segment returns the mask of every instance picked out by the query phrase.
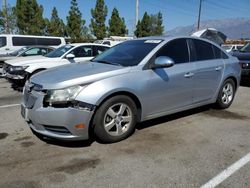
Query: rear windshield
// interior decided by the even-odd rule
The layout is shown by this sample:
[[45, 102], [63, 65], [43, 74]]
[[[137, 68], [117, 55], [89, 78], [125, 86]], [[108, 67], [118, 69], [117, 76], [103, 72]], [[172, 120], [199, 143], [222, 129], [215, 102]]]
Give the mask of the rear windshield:
[[0, 37], [0, 47], [2, 47], [6, 46], [6, 37]]
[[53, 58], [57, 58], [62, 56], [71, 49], [74, 47], [70, 45], [65, 45], [61, 47], [60, 47], [53, 51], [47, 54], [45, 57]]
[[132, 41], [127, 41], [119, 44], [101, 54], [91, 61], [93, 61], [93, 62], [110, 64], [127, 67], [128, 66], [135, 66], [139, 64], [157, 45], [163, 41], [159, 40], [130, 40]]

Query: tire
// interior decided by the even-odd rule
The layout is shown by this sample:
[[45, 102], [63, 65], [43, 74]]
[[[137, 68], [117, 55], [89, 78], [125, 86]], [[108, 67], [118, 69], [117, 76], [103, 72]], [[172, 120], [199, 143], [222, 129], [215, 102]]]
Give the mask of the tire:
[[93, 120], [94, 132], [94, 134], [98, 141], [100, 141], [104, 143], [111, 143], [118, 142], [132, 135], [135, 129], [135, 126], [137, 122], [137, 108], [134, 102], [130, 97], [122, 95], [118, 95], [111, 98], [105, 101], [97, 110]]
[[221, 109], [225, 109], [229, 107], [232, 103], [234, 99], [236, 90], [235, 82], [231, 79], [226, 79], [228, 80], [225, 80], [221, 88], [220, 89], [217, 99], [216, 103], [215, 103], [217, 108]]

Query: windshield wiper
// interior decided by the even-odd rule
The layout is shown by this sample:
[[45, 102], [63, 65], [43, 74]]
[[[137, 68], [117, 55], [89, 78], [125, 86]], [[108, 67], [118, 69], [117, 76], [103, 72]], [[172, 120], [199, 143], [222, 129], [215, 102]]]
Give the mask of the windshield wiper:
[[95, 60], [91, 62], [96, 62], [100, 63], [113, 65], [118, 66], [122, 66], [118, 63], [115, 63], [103, 60]]

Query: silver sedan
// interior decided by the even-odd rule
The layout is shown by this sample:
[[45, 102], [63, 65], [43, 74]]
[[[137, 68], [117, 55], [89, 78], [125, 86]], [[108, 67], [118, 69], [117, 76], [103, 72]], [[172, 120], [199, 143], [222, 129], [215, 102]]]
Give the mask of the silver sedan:
[[238, 60], [227, 53], [217, 45], [207, 40], [190, 37], [158, 37], [154, 38], [144, 38], [124, 42], [108, 50], [88, 63], [84, 64], [73, 64], [60, 67], [39, 73], [31, 78], [25, 85], [21, 113], [35, 134], [62, 140], [84, 140], [89, 138], [92, 132], [98, 140], [105, 142], [115, 142], [123, 140], [133, 133], [137, 123], [162, 116], [213, 103], [219, 108], [224, 109], [229, 107], [232, 103], [240, 81], [241, 69]]

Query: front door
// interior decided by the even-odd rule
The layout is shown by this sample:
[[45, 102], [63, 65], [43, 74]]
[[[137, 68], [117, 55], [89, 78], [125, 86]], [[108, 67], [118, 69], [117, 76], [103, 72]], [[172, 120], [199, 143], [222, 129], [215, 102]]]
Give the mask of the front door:
[[167, 68], [161, 68], [145, 70], [143, 71], [148, 80], [147, 88], [144, 95], [146, 103], [146, 107], [144, 112], [146, 116], [153, 116], [154, 114], [165, 113], [168, 111], [174, 111], [184, 107], [192, 104], [193, 90], [193, 75], [195, 70], [195, 66], [194, 62], [190, 62], [189, 52], [186, 39], [176, 39], [169, 42], [156, 54], [156, 58], [160, 56], [167, 56], [173, 59], [175, 63], [174, 66]]

